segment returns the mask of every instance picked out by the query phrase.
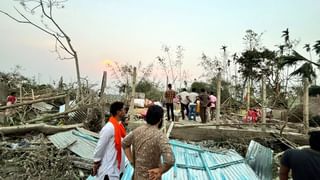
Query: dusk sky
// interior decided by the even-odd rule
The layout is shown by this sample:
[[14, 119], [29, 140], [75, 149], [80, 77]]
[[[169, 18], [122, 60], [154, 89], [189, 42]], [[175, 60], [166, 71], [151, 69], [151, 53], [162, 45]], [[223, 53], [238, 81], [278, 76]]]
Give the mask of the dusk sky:
[[[106, 69], [103, 60], [117, 61], [121, 64], [128, 63], [136, 66], [140, 60], [146, 65], [154, 61], [159, 72], [159, 67], [156, 57], [164, 54], [161, 48], [163, 44], [169, 45], [174, 53], [177, 45], [182, 45], [184, 49], [183, 69], [189, 73], [190, 80], [198, 77], [201, 73], [201, 69], [198, 65], [203, 52], [212, 57], [220, 57], [221, 45], [226, 45], [229, 53], [242, 52], [245, 47], [242, 39], [247, 29], [251, 29], [258, 33], [263, 32], [262, 45], [273, 50], [277, 48], [274, 46], [284, 42], [280, 32], [289, 27], [291, 38], [300, 40], [297, 50], [308, 57], [302, 47], [307, 43], [314, 44], [316, 40], [320, 40], [320, 0], [228, 0], [224, 1], [210, 0], [105, 0], [70, 0], [65, 3], [65, 8], [53, 11], [57, 21], [71, 38], [74, 48], [79, 52], [80, 69], [82, 77], [88, 77], [92, 83], [100, 83], [102, 71]], [[22, 73], [29, 77], [34, 76], [42, 82], [47, 82], [58, 79], [62, 75], [67, 82], [77, 80], [73, 60], [58, 61], [56, 54], [51, 52], [54, 48], [54, 39], [30, 25], [17, 23], [0, 13], [0, 31], [1, 35], [0, 48], [0, 54], [1, 62], [0, 71], [9, 72], [16, 64], [23, 67]], [[21, 6], [14, 0], [0, 0], [0, 9], [18, 17], [14, 10], [14, 6], [22, 10]]]

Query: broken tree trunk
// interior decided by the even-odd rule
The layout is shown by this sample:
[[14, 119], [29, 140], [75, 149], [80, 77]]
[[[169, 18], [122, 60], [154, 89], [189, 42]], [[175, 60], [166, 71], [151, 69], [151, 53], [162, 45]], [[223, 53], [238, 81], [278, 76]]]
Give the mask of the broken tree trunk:
[[104, 94], [106, 88], [107, 78], [107, 71], [104, 71], [103, 74], [101, 86], [100, 93], [100, 101], [99, 99], [101, 106], [101, 127], [103, 127], [104, 126], [106, 121], [105, 120], [105, 115], [106, 101]]
[[309, 82], [308, 78], [304, 78], [304, 84], [303, 82], [304, 87], [303, 102], [303, 119], [304, 129], [304, 133], [307, 134], [309, 130]]
[[220, 123], [220, 117], [221, 101], [221, 72], [218, 73], [217, 84], [217, 95], [216, 110], [216, 122], [219, 123]]
[[0, 134], [4, 135], [13, 134], [21, 134], [33, 131], [37, 131], [41, 132], [45, 134], [53, 134], [59, 132], [68, 130], [83, 126], [83, 124], [82, 123], [78, 124], [68, 125], [60, 126], [56, 126], [48, 125], [44, 123], [39, 123], [41, 124], [31, 124], [15, 126], [5, 127], [0, 127]]
[[131, 100], [130, 103], [129, 114], [130, 120], [133, 120], [134, 118], [134, 100], [135, 96], [136, 80], [137, 75], [136, 68], [135, 66], [133, 70], [132, 86]]
[[250, 95], [251, 91], [250, 93], [251, 89], [251, 79], [249, 76], [248, 80], [247, 93], [246, 105], [248, 106], [246, 107], [247, 109], [248, 112], [250, 108], [250, 103], [251, 93]]
[[0, 111], [1, 110], [12, 108], [18, 107], [20, 106], [32, 104], [40, 102], [52, 100], [56, 99], [63, 98], [67, 95], [65, 94], [66, 95], [61, 95], [53, 97], [46, 98], [34, 100], [35, 101], [28, 101], [20, 103], [13, 104], [8, 106], [4, 106], [0, 107]]
[[[266, 79], [265, 75], [263, 75], [262, 80], [262, 123], [266, 123]], [[266, 126], [263, 126], [262, 129], [262, 131], [266, 131]]]

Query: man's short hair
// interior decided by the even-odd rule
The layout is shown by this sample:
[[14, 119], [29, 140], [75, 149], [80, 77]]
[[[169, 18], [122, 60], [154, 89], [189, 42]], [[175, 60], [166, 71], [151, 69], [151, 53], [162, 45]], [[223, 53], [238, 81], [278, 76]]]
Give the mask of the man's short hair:
[[162, 108], [163, 107], [161, 107], [157, 105], [153, 105], [149, 107], [146, 114], [146, 122], [151, 125], [155, 125], [156, 124], [161, 120], [162, 120], [164, 112]]
[[110, 111], [111, 115], [116, 116], [117, 115], [117, 111], [121, 111], [123, 109], [124, 105], [124, 103], [122, 102], [117, 101], [113, 103], [112, 103], [110, 107]]
[[172, 84], [168, 84], [168, 88], [172, 88]]
[[309, 134], [310, 135], [309, 142], [311, 149], [318, 150], [316, 151], [320, 151], [320, 131], [310, 131]]

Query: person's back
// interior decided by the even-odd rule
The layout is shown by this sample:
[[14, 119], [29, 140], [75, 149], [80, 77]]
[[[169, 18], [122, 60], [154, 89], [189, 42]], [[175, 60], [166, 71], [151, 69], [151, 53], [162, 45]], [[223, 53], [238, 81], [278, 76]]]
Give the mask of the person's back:
[[16, 103], [17, 99], [16, 97], [16, 93], [14, 92], [10, 93], [10, 94], [7, 98], [7, 105], [11, 105]]
[[160, 106], [154, 105], [149, 107], [146, 116], [146, 120], [147, 124], [139, 127], [134, 130], [127, 136], [126, 136], [122, 142], [122, 145], [124, 149], [129, 162], [133, 165], [134, 169], [134, 175], [133, 179], [140, 180], [161, 179], [162, 174], [166, 172], [173, 166], [174, 162], [174, 156], [168, 139], [165, 134], [160, 131], [162, 126], [163, 118], [163, 110]]
[[304, 149], [300, 150], [294, 149], [290, 149], [285, 152], [281, 161], [281, 163], [292, 170], [292, 176], [294, 180], [305, 180], [309, 179], [316, 180], [320, 180], [320, 152], [310, 149]]
[[199, 94], [200, 102], [200, 106], [203, 107], [207, 107], [209, 103], [209, 97], [207, 93], [206, 92], [202, 92]]
[[195, 104], [198, 96], [199, 96], [199, 94], [195, 92], [191, 92], [190, 94], [189, 92], [189, 98], [191, 102], [189, 103]]
[[304, 149], [300, 150], [292, 149], [286, 150], [281, 159], [280, 169], [279, 176], [280, 180], [288, 180], [289, 178], [289, 172], [291, 171], [292, 172], [292, 176], [294, 180], [320, 180], [320, 131], [312, 131], [308, 133], [310, 134], [309, 141], [310, 149]]
[[216, 102], [217, 100], [216, 95], [215, 97], [212, 93], [210, 96], [209, 94], [210, 107], [214, 107], [213, 108], [216, 106]]
[[[166, 148], [171, 145], [164, 146], [166, 137], [157, 127], [148, 125], [143, 125], [133, 131], [133, 151], [135, 158], [135, 169], [136, 173], [134, 179], [148, 179], [149, 175], [147, 170], [159, 167], [161, 164], [160, 157], [163, 152], [171, 152], [171, 149]], [[166, 159], [173, 159], [173, 157], [163, 157]], [[169, 155], [171, 153], [163, 153]]]
[[175, 98], [176, 94], [177, 93], [173, 90], [171, 89], [167, 89], [169, 90], [166, 90], [165, 95], [165, 99], [166, 103], [173, 103], [173, 99]]
[[186, 104], [184, 105], [189, 104], [189, 99], [188, 101], [189, 93], [186, 91], [182, 91], [182, 92], [178, 94], [181, 98], [181, 103]]

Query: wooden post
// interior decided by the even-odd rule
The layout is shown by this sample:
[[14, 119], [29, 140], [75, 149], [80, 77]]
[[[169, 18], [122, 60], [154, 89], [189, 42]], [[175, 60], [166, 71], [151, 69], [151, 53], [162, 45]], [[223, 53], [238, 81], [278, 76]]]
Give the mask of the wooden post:
[[33, 89], [31, 89], [32, 97], [33, 100], [35, 100], [34, 92]]
[[22, 83], [21, 81], [20, 88], [20, 103], [24, 102], [22, 100]]
[[304, 78], [303, 87], [304, 87], [303, 104], [303, 119], [304, 129], [304, 133], [307, 134], [309, 130], [309, 82], [308, 78]]
[[[266, 124], [264, 123], [266, 123], [266, 79], [265, 75], [263, 75], [262, 80], [262, 123]], [[264, 126], [266, 125], [262, 126], [262, 131], [266, 132], [264, 131], [266, 131], [266, 126]]]
[[251, 79], [249, 76], [248, 80], [247, 91], [247, 100], [246, 98], [247, 111], [249, 111], [250, 107], [250, 101], [251, 93], [250, 95], [251, 91]]
[[133, 120], [134, 116], [134, 100], [135, 96], [136, 80], [137, 75], [136, 68], [135, 66], [133, 70], [132, 81], [132, 88], [131, 99], [130, 103], [129, 114], [130, 120]]
[[220, 70], [217, 76], [217, 95], [216, 110], [216, 122], [219, 123], [220, 123], [220, 116], [221, 100], [221, 73]]
[[101, 113], [101, 127], [103, 127], [104, 126], [106, 121], [105, 120], [105, 113], [106, 103], [106, 99], [103, 98], [105, 97], [104, 94], [106, 87], [107, 71], [104, 71], [103, 74], [101, 86], [100, 93], [100, 97]]
[[69, 110], [70, 108], [70, 98], [69, 94], [67, 95], [66, 95], [64, 99], [65, 103], [65, 111]]

